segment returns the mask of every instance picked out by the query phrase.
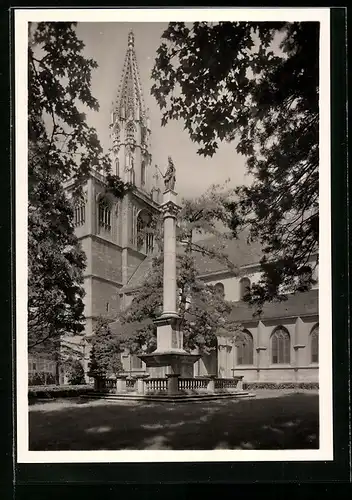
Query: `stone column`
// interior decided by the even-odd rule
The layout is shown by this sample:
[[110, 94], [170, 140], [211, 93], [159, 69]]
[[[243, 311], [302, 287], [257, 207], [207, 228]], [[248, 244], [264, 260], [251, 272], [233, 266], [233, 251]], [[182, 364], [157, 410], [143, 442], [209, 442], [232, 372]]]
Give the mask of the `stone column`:
[[142, 374], [144, 375], [139, 375], [137, 378], [137, 392], [139, 395], [143, 395], [145, 392], [145, 379], [149, 377], [149, 374]]
[[116, 391], [117, 395], [119, 393], [126, 392], [127, 388], [126, 383], [127, 375], [118, 375], [116, 379]]
[[215, 392], [215, 381], [216, 375], [210, 375], [210, 379], [208, 383], [207, 390], [208, 392], [213, 393]]
[[237, 384], [236, 388], [237, 390], [242, 391], [243, 389], [243, 376], [241, 376], [238, 381]]
[[168, 395], [173, 395], [178, 394], [179, 390], [178, 389], [178, 379], [180, 375], [178, 374], [167, 374], [166, 376], [168, 380]]
[[176, 276], [176, 220], [177, 214], [180, 208], [176, 202], [176, 198], [177, 194], [171, 190], [167, 190], [164, 194], [164, 200], [161, 207], [163, 212], [164, 226], [164, 265], [163, 288], [163, 316], [177, 315], [176, 306], [176, 295], [177, 291]]

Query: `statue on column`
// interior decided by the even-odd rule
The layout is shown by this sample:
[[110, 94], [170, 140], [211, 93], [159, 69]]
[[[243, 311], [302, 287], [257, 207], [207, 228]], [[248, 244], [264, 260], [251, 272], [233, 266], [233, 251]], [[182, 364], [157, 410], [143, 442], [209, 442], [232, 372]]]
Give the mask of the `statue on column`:
[[175, 187], [176, 177], [175, 175], [176, 171], [174, 164], [171, 157], [169, 155], [168, 160], [168, 167], [165, 174], [164, 176], [163, 174], [164, 182], [166, 190], [174, 190]]

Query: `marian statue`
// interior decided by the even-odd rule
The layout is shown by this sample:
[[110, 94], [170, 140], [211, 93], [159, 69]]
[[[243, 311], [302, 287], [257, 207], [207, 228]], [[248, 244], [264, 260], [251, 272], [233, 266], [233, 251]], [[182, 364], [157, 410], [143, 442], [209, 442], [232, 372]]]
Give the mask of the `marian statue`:
[[172, 160], [170, 156], [168, 158], [168, 167], [165, 174], [164, 176], [163, 174], [164, 182], [166, 190], [174, 190], [175, 188], [176, 176], [175, 177], [176, 170]]

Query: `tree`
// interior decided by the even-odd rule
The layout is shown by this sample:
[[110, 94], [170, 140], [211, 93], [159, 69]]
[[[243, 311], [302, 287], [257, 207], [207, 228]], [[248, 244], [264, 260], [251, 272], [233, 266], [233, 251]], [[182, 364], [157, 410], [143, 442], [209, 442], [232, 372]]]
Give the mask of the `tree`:
[[77, 334], [83, 332], [83, 272], [85, 265], [85, 257], [74, 234], [72, 205], [63, 188], [63, 183], [69, 179], [74, 179], [76, 188], [74, 195], [78, 197], [82, 184], [93, 167], [107, 173], [108, 188], [121, 198], [128, 187], [118, 178], [110, 173], [110, 158], [104, 154], [95, 130], [87, 124], [84, 108], [99, 110], [98, 101], [93, 97], [90, 89], [91, 73], [97, 66], [96, 62], [83, 56], [84, 43], [76, 37], [75, 23], [52, 22], [46, 23], [29, 24], [28, 65], [28, 190], [29, 204], [28, 227], [29, 232], [28, 251], [29, 280], [28, 285], [28, 349], [42, 350], [54, 355], [58, 361], [60, 354], [60, 339], [63, 334]]
[[[178, 217], [178, 224], [177, 239], [179, 243], [177, 259], [177, 285], [179, 292], [178, 311], [182, 319], [182, 326], [184, 334], [184, 346], [188, 351], [197, 348], [204, 354], [216, 348], [216, 331], [220, 325], [234, 331], [238, 329], [239, 325], [230, 324], [227, 317], [231, 311], [231, 305], [217, 290], [214, 286], [205, 283], [197, 277], [195, 254], [198, 253], [227, 264], [229, 268], [235, 269], [225, 252], [226, 239], [221, 231], [217, 227], [218, 223], [223, 223], [228, 216], [226, 207], [234, 191], [224, 186], [214, 185], [203, 195], [193, 200], [183, 200], [183, 206]], [[141, 323], [135, 329], [134, 335], [126, 335], [123, 341], [125, 346], [133, 353], [139, 353], [144, 350], [151, 353], [156, 347], [156, 329], [153, 321], [162, 313], [163, 267], [163, 259], [161, 253], [153, 259], [152, 267], [141, 287], [136, 293], [131, 304], [119, 317], [122, 330], [124, 325]], [[206, 242], [194, 241], [195, 233], [202, 234], [212, 234], [217, 236], [217, 245], [209, 246]], [[156, 239], [159, 249], [162, 248], [162, 232], [156, 228]], [[160, 222], [154, 226], [160, 228]]]
[[[87, 124], [85, 111], [85, 107], [98, 112], [99, 106], [97, 99], [92, 95], [90, 87], [92, 70], [97, 69], [97, 62], [90, 58], [85, 58], [82, 52], [85, 46], [77, 37], [75, 29], [77, 22], [42, 22], [35, 24], [29, 24], [28, 64], [28, 129], [29, 141], [35, 144], [42, 143], [45, 154], [40, 157], [41, 168], [57, 173], [61, 180], [73, 179], [77, 181], [78, 190], [83, 180], [87, 178], [93, 167], [107, 174], [107, 179], [117, 196], [122, 197], [128, 187], [116, 176], [111, 174], [111, 163], [109, 155], [104, 153], [95, 129]], [[32, 177], [32, 165], [29, 164], [29, 180], [36, 181]]]
[[84, 291], [82, 286], [83, 282], [83, 273], [86, 259], [75, 235], [72, 221], [73, 213], [71, 206], [67, 201], [66, 195], [58, 178], [44, 170], [38, 169], [36, 173], [36, 183], [31, 186], [30, 195], [28, 222], [28, 348], [32, 351], [45, 351], [49, 353], [60, 352], [60, 339], [63, 334], [78, 334], [82, 332], [84, 327], [83, 304]]
[[84, 370], [82, 365], [80, 361], [76, 359], [72, 358], [66, 361], [66, 372], [68, 380], [69, 385], [79, 385], [84, 384], [85, 380], [84, 375]]
[[152, 91], [163, 113], [162, 120], [163, 126], [171, 119], [183, 119], [191, 140], [201, 145], [198, 153], [205, 156], [214, 154], [220, 141], [236, 141], [235, 151], [247, 157], [247, 168], [254, 181], [251, 185], [237, 187], [237, 198], [227, 206], [233, 215], [228, 224], [236, 238], [241, 229], [249, 227], [249, 239], [261, 241], [263, 252], [262, 267], [263, 275], [259, 284], [253, 287], [248, 299], [260, 306], [266, 301], [285, 298], [282, 292], [286, 287], [294, 291], [307, 290], [314, 281], [309, 270], [311, 260], [316, 266], [319, 233], [318, 194], [319, 122], [319, 23], [312, 22], [294, 23], [245, 22], [195, 23], [190, 29], [183, 23], [171, 23], [161, 37], [164, 41], [158, 49], [152, 77], [155, 81]]
[[116, 375], [122, 371], [121, 353], [123, 349], [119, 340], [116, 335], [112, 334], [110, 329], [108, 320], [101, 317], [98, 319], [91, 342], [92, 349], [91, 350], [89, 368], [89, 376], [96, 378], [104, 378], [110, 375]]

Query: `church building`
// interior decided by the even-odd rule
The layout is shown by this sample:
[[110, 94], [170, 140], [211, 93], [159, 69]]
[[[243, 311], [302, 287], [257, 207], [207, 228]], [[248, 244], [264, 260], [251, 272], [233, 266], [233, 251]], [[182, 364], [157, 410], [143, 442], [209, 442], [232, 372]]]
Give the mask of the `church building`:
[[[153, 236], [143, 230], [151, 221], [153, 214], [158, 213], [163, 191], [162, 179], [152, 163], [151, 148], [151, 125], [144, 102], [135, 49], [134, 36], [130, 33], [118, 94], [111, 115], [112, 171], [124, 181], [134, 184], [134, 189], [121, 200], [106, 194], [104, 178], [100, 172], [93, 172], [83, 188], [83, 198], [76, 203], [74, 217], [76, 232], [87, 258], [87, 265], [84, 278], [85, 295], [86, 339], [93, 334], [95, 319], [103, 315], [113, 321], [121, 310], [129, 305], [134, 295], [150, 270], [154, 245]], [[197, 262], [199, 277], [207, 283], [216, 285], [226, 299], [233, 302], [232, 318], [243, 325], [242, 340], [240, 347], [234, 345], [232, 334], [219, 330], [217, 348], [211, 355], [203, 356], [194, 366], [194, 376], [213, 374], [221, 377], [244, 376], [244, 381], [296, 382], [301, 381], [318, 381], [319, 349], [318, 287], [306, 293], [288, 295], [288, 299], [281, 303], [272, 303], [265, 305], [261, 317], [254, 317], [252, 309], [242, 300], [246, 290], [260, 278], [260, 249], [241, 240], [229, 240], [227, 251], [229, 258], [239, 271], [233, 272], [216, 261], [200, 257]], [[125, 353], [122, 360], [125, 372], [131, 374], [147, 370], [139, 358]], [[87, 372], [89, 357], [88, 343], [79, 338], [77, 342], [85, 353], [84, 365]], [[74, 187], [68, 183], [68, 191]]]

